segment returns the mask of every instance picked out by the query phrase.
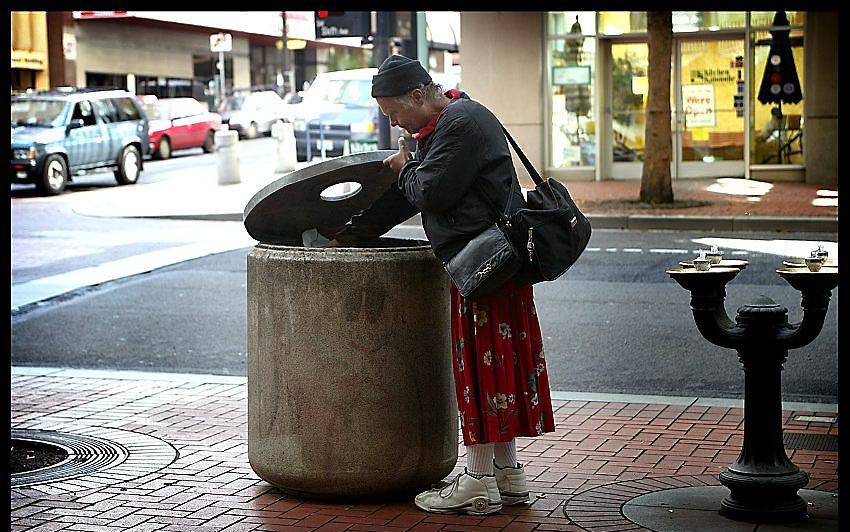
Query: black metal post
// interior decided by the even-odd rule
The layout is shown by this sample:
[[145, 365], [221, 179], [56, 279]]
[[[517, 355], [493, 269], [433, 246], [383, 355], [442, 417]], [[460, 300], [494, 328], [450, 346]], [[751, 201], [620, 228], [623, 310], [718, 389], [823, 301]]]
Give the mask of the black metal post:
[[740, 308], [734, 322], [728, 318], [724, 308], [725, 285], [738, 273], [726, 268], [712, 269], [705, 272], [671, 270], [666, 272], [683, 287], [691, 292], [691, 307], [698, 330], [706, 339], [719, 346], [736, 349], [745, 372], [744, 393], [744, 440], [739, 458], [718, 475], [720, 481], [731, 493], [721, 501], [720, 513], [732, 519], [753, 522], [792, 522], [807, 518], [807, 503], [796, 493], [809, 482], [808, 474], [792, 463], [785, 452], [782, 434], [781, 373], [790, 348], [802, 347], [814, 339], [822, 328], [831, 291], [838, 283], [838, 273], [813, 272], [802, 274], [779, 270], [780, 275], [802, 294], [803, 319], [800, 323], [788, 324], [787, 309], [765, 296]]
[[287, 83], [289, 79], [289, 69], [287, 37], [286, 18], [286, 11], [281, 11], [282, 19], [282, 78], [283, 82], [282, 85], [282, 92], [281, 96], [285, 96], [288, 92]]
[[[391, 17], [389, 13], [381, 11], [376, 11], [376, 27], [373, 52], [375, 60], [375, 64], [378, 68], [389, 55], [389, 47], [390, 29], [389, 24]], [[379, 111], [378, 124], [378, 148], [382, 150], [391, 149], [390, 142], [390, 134], [391, 126], [388, 117]]]

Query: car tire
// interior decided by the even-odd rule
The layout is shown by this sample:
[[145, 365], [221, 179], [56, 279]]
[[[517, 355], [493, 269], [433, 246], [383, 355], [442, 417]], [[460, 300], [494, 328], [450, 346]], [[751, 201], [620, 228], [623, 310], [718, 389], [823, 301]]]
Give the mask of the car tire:
[[251, 122], [246, 129], [245, 136], [248, 139], [255, 139], [258, 135], [258, 128], [256, 123]]
[[205, 153], [210, 153], [214, 152], [216, 147], [215, 144], [215, 133], [212, 129], [208, 133], [204, 143], [202, 147]]
[[59, 195], [64, 191], [68, 181], [69, 173], [67, 164], [62, 156], [58, 155], [50, 155], [45, 159], [41, 177], [37, 182], [38, 189], [46, 195]]
[[135, 146], [129, 145], [123, 149], [118, 160], [118, 168], [115, 172], [115, 178], [119, 185], [135, 184], [138, 180], [140, 176], [142, 163], [139, 151]]
[[172, 148], [168, 137], [163, 136], [160, 141], [158, 149], [157, 148], [156, 158], [161, 160], [165, 160], [170, 158], [172, 153]]

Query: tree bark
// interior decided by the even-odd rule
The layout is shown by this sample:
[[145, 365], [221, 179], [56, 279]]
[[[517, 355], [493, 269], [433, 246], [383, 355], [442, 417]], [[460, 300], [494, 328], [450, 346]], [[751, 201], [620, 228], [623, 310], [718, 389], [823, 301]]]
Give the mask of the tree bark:
[[645, 127], [645, 141], [644, 160], [639, 201], [652, 204], [674, 202], [671, 178], [672, 143], [671, 124], [670, 91], [672, 44], [672, 11], [667, 11], [647, 12], [649, 65], [648, 80], [648, 92]]

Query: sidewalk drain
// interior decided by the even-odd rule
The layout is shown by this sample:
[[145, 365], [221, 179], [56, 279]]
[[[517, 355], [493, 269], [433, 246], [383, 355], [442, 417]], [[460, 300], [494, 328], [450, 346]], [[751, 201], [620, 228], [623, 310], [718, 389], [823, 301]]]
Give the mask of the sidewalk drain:
[[783, 432], [783, 442], [786, 449], [824, 451], [838, 451], [838, 435]]
[[78, 491], [84, 489], [104, 486], [130, 480], [156, 471], [171, 464], [178, 456], [177, 450], [165, 441], [143, 434], [127, 431], [97, 427], [80, 427], [75, 433], [36, 429], [11, 429], [11, 439], [42, 443], [59, 447], [69, 455], [61, 462], [39, 469], [11, 474], [11, 489], [42, 485], [50, 493]]

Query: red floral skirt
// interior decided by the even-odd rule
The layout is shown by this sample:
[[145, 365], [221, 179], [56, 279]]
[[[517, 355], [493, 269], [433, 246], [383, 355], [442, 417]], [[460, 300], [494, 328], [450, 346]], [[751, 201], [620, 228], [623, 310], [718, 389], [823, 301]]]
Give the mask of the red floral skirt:
[[540, 328], [533, 299], [533, 287], [519, 286], [511, 279], [497, 293], [475, 300], [463, 298], [453, 285], [451, 292], [453, 360], [455, 384], [464, 444], [469, 445], [494, 442], [507, 442], [518, 436], [535, 436], [555, 430], [548, 378]]

